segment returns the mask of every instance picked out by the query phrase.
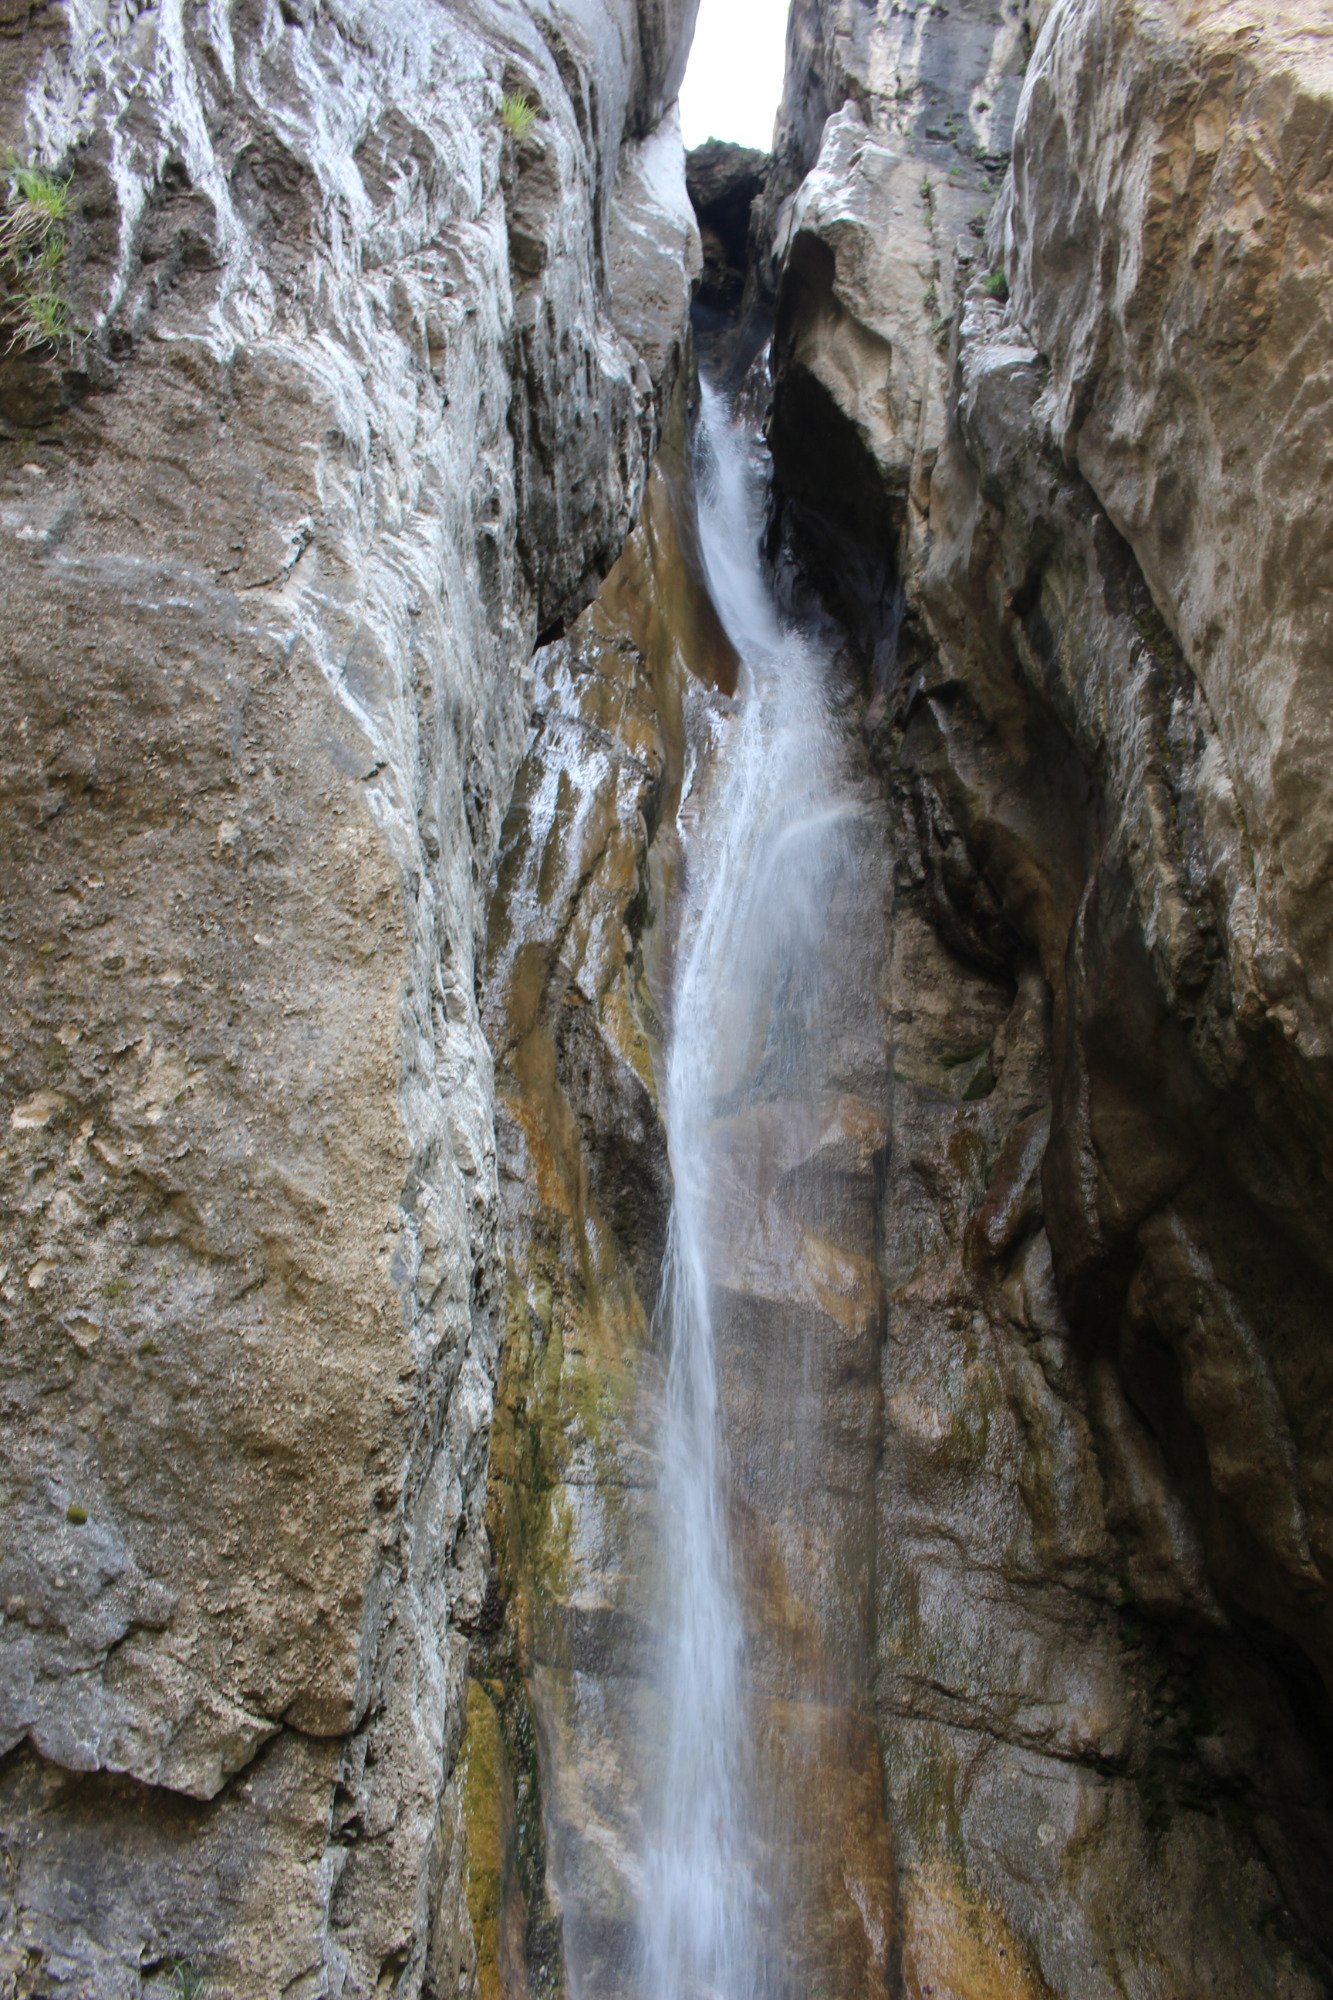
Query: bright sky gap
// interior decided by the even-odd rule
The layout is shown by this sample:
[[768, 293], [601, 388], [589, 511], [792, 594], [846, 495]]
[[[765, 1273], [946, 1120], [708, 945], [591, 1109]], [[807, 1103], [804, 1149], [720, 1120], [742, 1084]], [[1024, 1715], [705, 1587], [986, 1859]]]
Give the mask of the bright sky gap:
[[680, 96], [683, 137], [688, 150], [713, 137], [767, 150], [772, 144], [774, 120], [782, 92], [788, 0], [702, 0], [687, 72]]

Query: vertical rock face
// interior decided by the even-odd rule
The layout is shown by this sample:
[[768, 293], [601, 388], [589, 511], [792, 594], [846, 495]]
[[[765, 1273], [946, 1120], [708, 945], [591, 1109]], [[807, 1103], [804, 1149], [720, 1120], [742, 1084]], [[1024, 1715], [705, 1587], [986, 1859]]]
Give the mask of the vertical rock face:
[[[472, 1976], [452, 1772], [462, 1720], [463, 1625], [480, 1609], [483, 1486], [500, 1329], [491, 1068], [474, 997], [485, 893], [527, 722], [524, 666], [536, 639], [586, 603], [636, 514], [679, 351], [695, 238], [672, 111], [694, 9], [688, 0], [550, 6], [269, 4], [208, 8], [47, 7], [0, 45], [4, 142], [73, 180], [64, 281], [85, 334], [72, 357], [0, 360], [0, 519], [5, 565], [0, 782], [4, 1235], [0, 1248], [5, 1526], [0, 1562], [0, 1987], [34, 1997], [206, 1989], [238, 1996], [466, 1990]], [[501, 118], [502, 94], [523, 94], [538, 115], [517, 138]]]
[[1333, 549], [1319, 517], [1330, 458], [1327, 357], [1333, 350], [1333, 202], [1323, 169], [1333, 135], [1333, 32], [1319, 7], [1074, 7], [1034, 63], [1017, 139], [1005, 246], [1017, 310], [1049, 366], [1049, 424], [1068, 466], [1085, 479], [1133, 554], [1206, 704], [1246, 839], [1218, 858], [1222, 940], [1236, 1016], [1253, 1029], [1262, 1019], [1307, 1083], [1328, 1080], [1333, 1019], [1333, 830], [1329, 652]]
[[1327, 193], [1330, 38], [1312, 8], [1067, 0], [1041, 21], [1017, 8], [843, 7], [798, 7], [769, 219], [777, 293], [772, 434], [789, 544], [855, 633], [871, 672], [870, 730], [896, 805], [898, 866], [889, 1001], [895, 1084], [882, 1219], [888, 1322], [879, 1532], [879, 1713], [899, 1877], [905, 1989], [914, 1994], [1324, 1993], [1329, 1987], [1330, 1484], [1328, 964], [1326, 491], [1332, 450], [1323, 384], [1333, 272]]
[[[493, 1862], [471, 1885], [488, 1991], [511, 1997], [566, 1989], [584, 2000], [621, 2000], [643, 1990], [644, 1879], [663, 1778], [663, 1658], [670, 1644], [661, 1568], [680, 1561], [680, 1523], [664, 1514], [661, 1479], [666, 1331], [654, 1318], [672, 1189], [658, 1095], [686, 868], [677, 809], [705, 823], [724, 784], [721, 743], [742, 725], [732, 702], [736, 661], [699, 579], [682, 398], [635, 533], [595, 603], [566, 638], [541, 653], [534, 730], [507, 821], [491, 922], [484, 1016], [495, 1050], [509, 1328], [490, 1473], [495, 1587], [479, 1621], [469, 1728], [467, 1818]], [[829, 895], [827, 970], [792, 1062], [748, 1019], [709, 1125], [718, 1190], [707, 1245], [730, 1478], [731, 1535], [743, 1604], [753, 1827], [770, 1898], [760, 1946], [766, 1994], [882, 1996], [892, 1953], [892, 1878], [869, 1684], [882, 1293], [875, 1262], [875, 1188], [884, 1146], [885, 1051], [877, 1020], [888, 869], [884, 806], [853, 728], [838, 741], [845, 844]], [[746, 881], [738, 904], [762, 928], [779, 897]]]
[[[655, 1294], [670, 1192], [655, 1086], [677, 804], [693, 724], [725, 710], [734, 664], [694, 576], [678, 367], [695, 243], [673, 113], [691, 0], [230, 0], [203, 10], [76, 1], [21, 11], [0, 39], [0, 142], [71, 182], [61, 282], [81, 331], [70, 352], [0, 356], [0, 853], [3, 857], [0, 1272], [0, 1989], [35, 2000], [204, 1992], [238, 1996], [624, 1994], [631, 1987], [654, 1650]], [[832, 1081], [813, 1109], [750, 1088], [716, 1115], [761, 1211], [720, 1209], [718, 1328], [760, 1741], [799, 1874], [775, 1949], [813, 1995], [898, 1989], [918, 2000], [1318, 1997], [1333, 1988], [1333, 1743], [1329, 670], [1330, 36], [1311, 8], [1252, 0], [795, 0], [786, 101], [755, 227], [773, 310], [774, 545], [824, 592], [866, 671], [858, 773], [865, 907], [834, 911], [840, 984], [819, 1017]], [[716, 291], [729, 304], [752, 169], [718, 160]]]
[[[690, 637], [720, 643], [692, 614], [694, 593], [680, 558], [665, 468], [658, 467], [639, 526], [597, 601], [566, 639], [541, 654], [535, 728], [507, 821], [490, 931], [484, 1010], [496, 1057], [508, 1333], [492, 1460], [490, 1518], [496, 1565], [495, 1589], [473, 1662], [478, 1697], [493, 1706], [513, 1776], [515, 1828], [490, 1940], [497, 1995], [564, 1990], [603, 1997], [630, 1990], [637, 1935], [633, 1864], [639, 1764], [649, 1734], [642, 1683], [652, 1661], [645, 1595], [654, 1437], [641, 1394], [671, 1194], [652, 1055], [658, 1023], [645, 956], [666, 846], [657, 839], [679, 787]], [[667, 461], [679, 475], [683, 401]]]

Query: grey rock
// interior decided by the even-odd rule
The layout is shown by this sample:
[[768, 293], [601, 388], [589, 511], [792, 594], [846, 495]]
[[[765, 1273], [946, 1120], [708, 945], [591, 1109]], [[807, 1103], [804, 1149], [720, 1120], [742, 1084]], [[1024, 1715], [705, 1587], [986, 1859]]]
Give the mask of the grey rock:
[[687, 155], [687, 187], [703, 239], [704, 269], [700, 300], [720, 311], [733, 311], [740, 306], [748, 273], [751, 212], [764, 183], [770, 157], [758, 150], [712, 139]]
[[[1294, 135], [1324, 130], [1323, 33], [1291, 11], [1069, 1], [999, 67], [974, 10], [896, 9], [888, 22], [830, 1], [800, 10], [769, 218], [778, 295], [772, 433], [787, 542], [855, 632], [870, 678], [867, 724], [900, 817], [889, 1009], [896, 1084], [882, 1222], [889, 1309], [880, 1523], [879, 1713], [898, 1865], [907, 1991], [1085, 1993], [1322, 1993], [1332, 1944], [1323, 1894], [1333, 1835], [1318, 1749], [1328, 1718], [1328, 1362], [1319, 1303], [1329, 1288], [1321, 870], [1326, 662], [1306, 545], [1328, 432], [1298, 416], [1327, 299], [1328, 235]], [[1014, 114], [1023, 55], [1035, 47], [1016, 122], [1014, 172], [987, 220], [1005, 124], [973, 142], [979, 212], [938, 236], [928, 215], [981, 93]], [[1298, 866], [1280, 858], [1298, 809], [1310, 822]], [[1282, 463], [1282, 496], [1253, 519], [1266, 468]], [[923, 326], [932, 246], [936, 338]]]
[[1249, 839], [1217, 853], [1231, 907], [1222, 932], [1238, 1015], [1264, 1019], [1313, 1081], [1329, 1060], [1333, 1015], [1333, 836], [1329, 591], [1333, 590], [1333, 550], [1321, 528], [1331, 451], [1325, 408], [1326, 356], [1333, 348], [1333, 210], [1307, 164], [1327, 151], [1333, 130], [1327, 23], [1308, 7], [1231, 4], [1208, 15], [1181, 5], [1063, 5], [1035, 56], [1015, 139], [1013, 198], [1006, 208], [1005, 246], [1017, 310], [1050, 362], [1051, 424], [1069, 463], [1080, 471], [1128, 543], [1216, 721], [1221, 782], [1232, 788]]
[[[0, 363], [0, 528], [5, 540], [3, 727], [4, 1176], [14, 1190], [0, 1243], [7, 1520], [0, 1686], [6, 1850], [0, 1977], [27, 1995], [137, 1994], [187, 1960], [227, 1994], [418, 1992], [429, 1952], [437, 1991], [471, 1978], [452, 1767], [462, 1728], [463, 1620], [481, 1592], [486, 1457], [500, 1334], [490, 1059], [477, 1016], [473, 971], [500, 824], [525, 740], [525, 668], [538, 632], [576, 614], [636, 515], [682, 336], [694, 239], [671, 103], [683, 63], [692, 5], [491, 6], [222, 6], [177, 25], [157, 10], [48, 9], [4, 49], [4, 138], [74, 177], [66, 279], [88, 335], [75, 359]], [[527, 142], [505, 134], [502, 91], [523, 90], [539, 112]]]

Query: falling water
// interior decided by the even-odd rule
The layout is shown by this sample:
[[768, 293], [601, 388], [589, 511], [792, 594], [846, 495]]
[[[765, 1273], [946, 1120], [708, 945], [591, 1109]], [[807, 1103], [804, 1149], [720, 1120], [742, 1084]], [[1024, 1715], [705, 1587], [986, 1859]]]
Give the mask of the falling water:
[[685, 880], [679, 919], [664, 1105], [675, 1191], [658, 1317], [668, 1358], [661, 1469], [664, 1569], [662, 1697], [666, 1719], [661, 1794], [651, 1814], [642, 1929], [645, 2000], [774, 2000], [785, 1988], [780, 1969], [767, 1961], [768, 1905], [781, 1895], [781, 1863], [757, 1813], [746, 1702], [745, 1593], [730, 1529], [728, 1470], [715, 1334], [714, 1249], [720, 1213], [735, 1199], [714, 1135], [719, 1112], [798, 1064], [817, 1005], [824, 916], [846, 849], [847, 802], [839, 797], [838, 756], [826, 695], [827, 663], [815, 645], [781, 619], [759, 558], [763, 471], [716, 393], [705, 387], [700, 432], [700, 535], [710, 593], [741, 663], [734, 708], [715, 719], [680, 816]]

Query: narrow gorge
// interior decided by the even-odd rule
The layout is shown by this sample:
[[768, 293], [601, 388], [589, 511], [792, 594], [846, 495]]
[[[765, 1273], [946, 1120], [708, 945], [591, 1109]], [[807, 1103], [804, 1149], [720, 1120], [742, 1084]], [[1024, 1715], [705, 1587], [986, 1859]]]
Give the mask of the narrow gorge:
[[772, 150], [684, 142], [678, 105], [700, 0], [19, 0], [0, 7], [0, 532], [3, 536], [0, 978], [0, 2000], [1325, 2000], [1333, 1984], [1333, 21], [1317, 0], [792, 0]]

